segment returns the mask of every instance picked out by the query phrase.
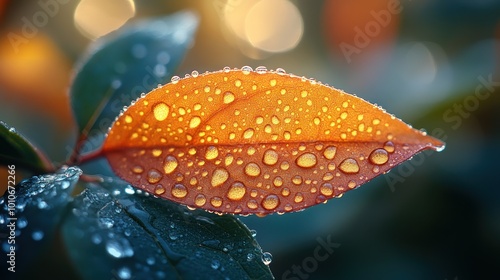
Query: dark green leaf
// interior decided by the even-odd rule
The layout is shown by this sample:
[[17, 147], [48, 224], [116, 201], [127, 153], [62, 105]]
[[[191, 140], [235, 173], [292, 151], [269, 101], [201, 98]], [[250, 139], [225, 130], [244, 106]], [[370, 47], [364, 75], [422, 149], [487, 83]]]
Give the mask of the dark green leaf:
[[9, 127], [6, 123], [0, 121], [0, 164], [5, 165], [17, 165], [15, 166], [38, 172], [52, 171], [53, 167], [44, 155], [24, 137], [16, 131], [13, 127]]
[[267, 265], [262, 262], [262, 250], [246, 226], [233, 216], [229, 215], [220, 216], [200, 210], [189, 210], [185, 207], [169, 201], [156, 198], [119, 181], [101, 183], [101, 185], [92, 184], [72, 202], [72, 210], [63, 223], [63, 237], [70, 256], [81, 276], [85, 279], [108, 279], [112, 278], [137, 279], [272, 279], [273, 277]]
[[123, 108], [139, 97], [142, 93], [146, 93], [169, 80], [190, 46], [198, 23], [197, 16], [190, 12], [180, 12], [169, 16], [156, 19], [139, 21], [127, 24], [120, 29], [96, 41], [91, 47], [88, 53], [79, 64], [70, 92], [71, 96], [71, 104], [82, 139], [103, 135], [116, 117]]
[[[53, 240], [57, 225], [60, 221], [68, 203], [74, 186], [82, 172], [81, 170], [75, 167], [70, 167], [61, 169], [57, 173], [35, 176], [23, 181], [15, 188], [9, 188], [3, 197], [0, 198], [0, 231], [8, 236], [2, 236], [2, 254], [8, 254], [11, 250], [10, 246], [14, 246], [16, 272], [28, 273], [32, 261], [34, 261], [41, 251]], [[14, 237], [12, 232], [15, 232]]]

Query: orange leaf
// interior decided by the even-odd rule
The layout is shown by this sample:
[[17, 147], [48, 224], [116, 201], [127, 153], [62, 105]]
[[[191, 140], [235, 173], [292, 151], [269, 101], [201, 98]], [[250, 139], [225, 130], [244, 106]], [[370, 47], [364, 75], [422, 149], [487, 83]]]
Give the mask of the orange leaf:
[[131, 105], [116, 120], [108, 134], [103, 147], [103, 152], [117, 175], [135, 186], [155, 195], [186, 205], [224, 213], [259, 214], [296, 211], [325, 201], [357, 187], [408, 159], [421, 150], [428, 149], [442, 150], [444, 143], [412, 128], [380, 108], [352, 95], [311, 80], [284, 73], [281, 69], [274, 71], [252, 71], [248, 69], [232, 70], [226, 68], [222, 71], [196, 75], [182, 79], [174, 79], [172, 83], [157, 88]]

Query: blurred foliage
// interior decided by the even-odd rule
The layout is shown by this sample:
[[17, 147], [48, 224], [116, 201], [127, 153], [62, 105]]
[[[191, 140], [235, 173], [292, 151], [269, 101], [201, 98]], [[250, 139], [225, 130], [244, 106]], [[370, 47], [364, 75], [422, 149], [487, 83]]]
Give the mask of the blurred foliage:
[[[258, 232], [257, 239], [264, 250], [274, 254], [271, 270], [278, 280], [295, 266], [306, 266], [311, 272], [301, 269], [312, 279], [382, 278], [387, 279], [445, 279], [500, 278], [496, 266], [500, 261], [500, 217], [498, 164], [496, 160], [500, 155], [499, 83], [500, 79], [500, 3], [496, 1], [400, 1], [400, 12], [392, 13], [386, 30], [380, 22], [378, 32], [372, 11], [379, 13], [393, 1], [352, 1], [347, 4], [339, 0], [292, 2], [299, 10], [304, 22], [304, 33], [299, 46], [285, 53], [264, 53], [241, 47], [241, 43], [227, 32], [223, 16], [242, 2], [236, 0], [186, 1], [136, 0], [136, 19], [168, 14], [188, 8], [200, 15], [200, 25], [193, 44], [176, 74], [181, 75], [193, 71], [218, 70], [225, 66], [235, 67], [264, 65], [269, 69], [281, 67], [292, 73], [312, 77], [377, 103], [405, 121], [446, 137], [447, 147], [443, 153], [417, 156], [410, 162], [371, 182], [361, 190], [351, 192], [343, 197], [298, 213], [263, 218], [247, 217], [240, 219], [247, 225]], [[66, 92], [71, 76], [69, 70], [90, 42], [73, 26], [73, 12], [79, 1], [74, 0], [59, 6], [59, 11], [24, 44], [19, 45], [19, 53], [15, 53], [7, 35], [11, 32], [22, 35], [23, 17], [30, 19], [42, 8], [36, 2], [16, 1], [0, 1], [3, 9], [0, 42], [0, 118], [29, 138], [55, 161], [62, 161], [69, 156], [75, 140]], [[368, 35], [367, 43], [356, 46], [360, 51], [351, 55], [350, 64], [340, 47], [340, 43], [355, 44], [357, 28], [364, 30], [371, 23], [373, 36]], [[341, 245], [323, 261], [312, 262], [319, 238], [328, 238]], [[57, 264], [67, 264], [66, 257], [51, 255], [52, 263], [42, 261], [35, 268], [47, 272]], [[286, 274], [303, 280], [296, 274]]]

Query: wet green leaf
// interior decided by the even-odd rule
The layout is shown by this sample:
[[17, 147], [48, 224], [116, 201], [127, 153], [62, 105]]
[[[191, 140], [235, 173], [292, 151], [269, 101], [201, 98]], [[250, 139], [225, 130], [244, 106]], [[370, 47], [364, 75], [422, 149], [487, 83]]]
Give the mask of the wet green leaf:
[[273, 279], [268, 266], [262, 262], [263, 252], [247, 227], [233, 216], [212, 214], [201, 210], [189, 210], [185, 207], [172, 202], [156, 198], [119, 181], [101, 183], [101, 185], [89, 184], [87, 189], [73, 201], [72, 208], [63, 225], [63, 238], [73, 262], [83, 279], [108, 279], [112, 278], [143, 279], [225, 279]]
[[45, 155], [41, 153], [38, 149], [23, 136], [12, 127], [10, 127], [4, 122], [0, 121], [0, 165], [14, 165], [37, 172], [49, 171], [53, 169], [52, 165], [47, 159]]
[[80, 139], [98, 137], [104, 134], [115, 118], [124, 107], [144, 93], [153, 89], [169, 80], [180, 63], [191, 43], [198, 24], [198, 17], [190, 12], [180, 12], [170, 16], [133, 22], [126, 25], [120, 29], [98, 40], [92, 44], [87, 54], [80, 62], [70, 90], [72, 108], [80, 133]]
[[[23, 181], [15, 188], [9, 188], [3, 197], [0, 198], [0, 233], [6, 233], [9, 238], [1, 238], [3, 253], [7, 253], [14, 251], [15, 259], [16, 272], [21, 273], [28, 273], [32, 263], [53, 240], [58, 225], [69, 201], [70, 201], [73, 188], [82, 172], [81, 170], [75, 167], [70, 167], [61, 169], [57, 173], [37, 176], [32, 177]], [[11, 231], [15, 232], [15, 236], [12, 235]], [[13, 245], [14, 250], [10, 250]]]

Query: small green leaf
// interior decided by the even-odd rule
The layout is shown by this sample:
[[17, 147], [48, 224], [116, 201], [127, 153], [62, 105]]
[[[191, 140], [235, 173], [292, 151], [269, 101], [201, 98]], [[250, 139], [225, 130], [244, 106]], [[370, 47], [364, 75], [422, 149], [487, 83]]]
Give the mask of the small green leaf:
[[70, 91], [72, 108], [79, 130], [81, 140], [94, 137], [102, 136], [122, 109], [136, 99], [143, 93], [148, 92], [169, 80], [180, 63], [191, 43], [198, 24], [198, 17], [190, 12], [180, 12], [169, 16], [155, 19], [138, 21], [127, 24], [120, 29], [98, 40], [92, 44], [87, 55], [80, 62]]
[[[47, 246], [53, 241], [57, 226], [60, 221], [68, 203], [70, 201], [73, 188], [82, 172], [81, 170], [75, 167], [66, 167], [53, 174], [48, 174], [32, 177], [23, 181], [15, 188], [9, 187], [4, 196], [0, 198], [0, 233], [6, 233], [9, 238], [2, 238], [2, 253], [7, 253], [14, 251], [16, 271], [22, 273], [27, 273], [33, 262]], [[14, 237], [11, 232], [16, 232]], [[14, 250], [10, 248], [13, 246]]]
[[2, 121], [0, 121], [0, 165], [13, 165], [33, 171], [38, 172], [44, 172], [51, 171], [54, 169], [51, 163], [48, 161], [46, 156], [12, 127], [10, 127]]
[[233, 216], [227, 215], [220, 216], [200, 210], [189, 210], [184, 206], [154, 197], [119, 181], [113, 181], [100, 184], [89, 184], [87, 189], [75, 199], [70, 212], [63, 223], [63, 237], [70, 256], [80, 275], [85, 279], [107, 279], [125, 276], [129, 279], [210, 279], [273, 279], [268, 266], [262, 262], [262, 250], [246, 226]]

